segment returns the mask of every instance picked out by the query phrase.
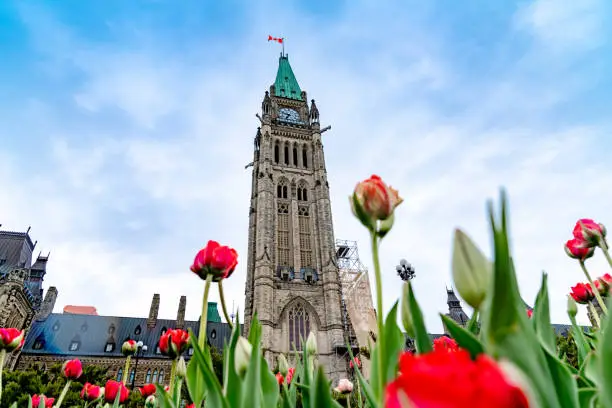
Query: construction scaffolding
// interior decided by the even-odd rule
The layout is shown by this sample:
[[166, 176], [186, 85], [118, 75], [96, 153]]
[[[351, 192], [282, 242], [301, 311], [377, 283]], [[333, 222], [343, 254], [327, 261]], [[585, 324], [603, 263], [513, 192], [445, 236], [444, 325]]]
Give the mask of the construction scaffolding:
[[376, 333], [376, 318], [367, 268], [360, 261], [356, 241], [337, 239], [336, 244], [336, 257], [339, 271], [341, 286], [341, 299], [343, 311], [343, 321], [348, 342], [354, 350], [370, 346], [372, 335]]

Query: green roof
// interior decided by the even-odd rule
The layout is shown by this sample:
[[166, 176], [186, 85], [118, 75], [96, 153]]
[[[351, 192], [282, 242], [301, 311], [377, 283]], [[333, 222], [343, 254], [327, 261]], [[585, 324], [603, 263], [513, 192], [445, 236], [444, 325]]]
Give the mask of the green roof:
[[221, 318], [218, 310], [217, 303], [218, 302], [208, 302], [208, 306], [207, 319], [208, 322], [216, 322], [221, 323]]
[[298, 100], [302, 100], [301, 90], [290, 65], [288, 59], [288, 55], [280, 55], [279, 61], [279, 65], [275, 82], [275, 96]]

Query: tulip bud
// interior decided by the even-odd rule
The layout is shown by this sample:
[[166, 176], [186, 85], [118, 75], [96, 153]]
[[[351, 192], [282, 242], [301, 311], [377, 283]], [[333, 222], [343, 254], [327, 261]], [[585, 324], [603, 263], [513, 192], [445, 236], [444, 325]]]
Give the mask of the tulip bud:
[[0, 349], [3, 349], [10, 353], [11, 352], [19, 349], [23, 346], [25, 339], [24, 335], [25, 331], [14, 328], [0, 328]]
[[403, 286], [401, 304], [401, 316], [403, 325], [405, 330], [409, 337], [415, 338], [414, 328], [412, 320], [408, 298], [410, 287], [408, 282], [404, 282]]
[[394, 209], [403, 201], [396, 190], [384, 183], [380, 177], [373, 175], [368, 179], [357, 184], [353, 194], [350, 198], [351, 209], [353, 213], [361, 222], [365, 226], [372, 231], [376, 230], [377, 221], [383, 221], [391, 219], [384, 227], [383, 236], [391, 228]]
[[567, 307], [567, 311], [568, 315], [572, 318], [575, 318], [578, 312], [577, 305], [576, 301], [574, 300], [572, 296], [568, 296]]
[[235, 369], [237, 373], [241, 376], [245, 374], [251, 359], [252, 346], [246, 338], [239, 336], [234, 353], [234, 357]]
[[183, 379], [186, 378], [187, 372], [186, 364], [184, 358], [181, 356], [178, 360], [176, 367], [176, 374], [177, 378]]
[[281, 353], [278, 357], [278, 371], [284, 376], [286, 376], [288, 372], [288, 362], [285, 356]]
[[317, 343], [315, 334], [311, 331], [306, 342], [306, 350], [308, 355], [316, 355], [317, 353]]
[[145, 408], [153, 408], [157, 407], [157, 400], [155, 395], [150, 395], [146, 398], [145, 403]]
[[131, 356], [135, 354], [137, 350], [137, 342], [134, 340], [130, 339], [130, 340], [125, 341], [122, 346], [122, 354], [125, 356]]
[[456, 228], [453, 246], [452, 269], [453, 278], [456, 289], [465, 302], [477, 310], [485, 299], [491, 277], [491, 263], [468, 236], [460, 230]]
[[597, 223], [591, 219], [579, 219], [576, 224], [573, 231], [573, 234], [576, 239], [583, 240], [590, 246], [594, 246], [599, 245], [601, 241], [605, 238], [607, 230], [603, 224]]
[[581, 239], [575, 238], [567, 241], [564, 248], [567, 255], [574, 259], [578, 259], [583, 261], [593, 256], [594, 252], [594, 247], [589, 246], [587, 242]]

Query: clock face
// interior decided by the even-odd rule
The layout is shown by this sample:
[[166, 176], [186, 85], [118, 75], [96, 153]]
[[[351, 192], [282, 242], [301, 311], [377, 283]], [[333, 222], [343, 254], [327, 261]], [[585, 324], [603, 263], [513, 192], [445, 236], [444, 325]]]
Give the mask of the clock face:
[[288, 108], [281, 108], [279, 111], [279, 115], [278, 117], [280, 121], [282, 121], [290, 123], [295, 123], [299, 124], [302, 123], [299, 116], [298, 112], [292, 109]]

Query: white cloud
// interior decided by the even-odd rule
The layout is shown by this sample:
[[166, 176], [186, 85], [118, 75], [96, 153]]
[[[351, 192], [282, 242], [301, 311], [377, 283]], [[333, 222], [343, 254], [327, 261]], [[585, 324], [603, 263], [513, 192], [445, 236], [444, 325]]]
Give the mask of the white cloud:
[[[356, 182], [377, 172], [399, 189], [406, 201], [398, 211], [396, 226], [382, 246], [386, 309], [400, 294], [394, 266], [403, 257], [417, 266], [415, 285], [432, 332], [441, 330], [436, 313], [446, 311], [444, 285], [450, 285], [451, 232], [457, 225], [465, 229], [486, 251], [490, 251], [485, 199], [497, 196], [499, 186], [506, 185], [510, 198], [513, 241], [519, 278], [527, 302], [534, 301], [542, 269], [549, 271], [553, 319], [563, 322], [567, 287], [582, 279], [576, 264], [564, 255], [562, 247], [576, 219], [587, 215], [607, 223], [606, 203], [612, 199], [605, 170], [607, 123], [558, 123], [553, 109], [572, 94], [558, 91], [553, 78], [534, 87], [519, 58], [495, 79], [465, 81], [465, 74], [455, 71], [441, 39], [417, 22], [392, 24], [393, 9], [365, 18], [363, 7], [340, 17], [334, 25], [322, 26], [289, 13], [283, 21], [302, 21], [291, 30], [292, 65], [302, 88], [317, 100], [323, 123], [334, 125], [324, 136], [337, 238], [358, 239], [363, 262], [371, 268], [367, 234], [349, 213], [347, 198]], [[82, 82], [70, 91], [77, 108], [68, 112], [56, 110], [42, 97], [43, 113], [24, 126], [36, 128], [44, 124], [52, 161], [37, 175], [13, 159], [0, 160], [0, 179], [11, 196], [0, 196], [0, 211], [15, 230], [31, 223], [35, 237], [53, 252], [46, 282], [59, 287], [58, 311], [65, 304], [94, 304], [102, 314], [147, 315], [152, 293], [161, 293], [160, 316], [174, 317], [180, 294], [188, 295], [188, 318], [197, 319], [202, 285], [187, 269], [196, 250], [210, 238], [235, 246], [241, 255], [240, 266], [225, 288], [231, 301], [243, 309], [250, 174], [243, 166], [252, 160], [252, 141], [258, 121], [253, 117], [276, 71], [276, 56], [248, 38], [220, 63], [216, 58], [226, 51], [215, 48], [198, 57], [168, 59], [165, 48], [153, 49], [138, 43], [119, 44], [114, 47], [90, 44], [41, 14], [34, 12], [33, 38], [46, 38], [52, 27], [58, 52], [46, 51], [62, 69], [82, 76]], [[524, 12], [522, 21], [548, 41], [564, 17], [544, 17], [546, 3]], [[451, 113], [442, 104], [457, 94], [464, 105]], [[592, 262], [594, 275], [609, 270], [600, 256]], [[541, 44], [528, 52], [536, 54]], [[259, 22], [251, 32], [259, 32]]]

